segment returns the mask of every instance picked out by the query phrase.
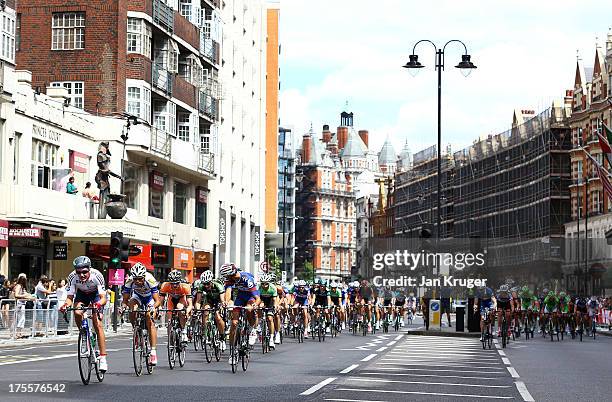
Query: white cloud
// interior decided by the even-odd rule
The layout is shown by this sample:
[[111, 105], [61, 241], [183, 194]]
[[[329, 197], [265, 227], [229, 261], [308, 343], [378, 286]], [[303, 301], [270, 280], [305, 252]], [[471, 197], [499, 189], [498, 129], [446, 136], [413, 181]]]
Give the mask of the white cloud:
[[[429, 38], [441, 44], [443, 40], [458, 38], [465, 41], [478, 68], [467, 80], [452, 67], [459, 61], [462, 49], [454, 44], [447, 49], [446, 70], [443, 75], [442, 114], [443, 143], [452, 143], [454, 150], [467, 146], [480, 135], [503, 131], [509, 128], [514, 108], [544, 109], [573, 85], [576, 49], [580, 47], [586, 66], [593, 64], [596, 35], [603, 42], [612, 9], [612, 3], [594, 0], [526, 1], [447, 0], [431, 2], [408, 0], [382, 0], [375, 3], [363, 0], [291, 0], [282, 3], [281, 16], [282, 70], [285, 74], [281, 99], [281, 124], [294, 124], [297, 135], [309, 128], [311, 122], [318, 133], [325, 122], [334, 128], [339, 122], [339, 114], [347, 99], [355, 116], [357, 128], [369, 129], [372, 147], [379, 147], [389, 133], [398, 151], [407, 137], [413, 152], [436, 142], [437, 125], [436, 74], [433, 69], [434, 53], [430, 46], [422, 43], [417, 49], [421, 62], [428, 66], [414, 79], [402, 68], [418, 39]], [[301, 76], [291, 76], [291, 69], [299, 69]]]

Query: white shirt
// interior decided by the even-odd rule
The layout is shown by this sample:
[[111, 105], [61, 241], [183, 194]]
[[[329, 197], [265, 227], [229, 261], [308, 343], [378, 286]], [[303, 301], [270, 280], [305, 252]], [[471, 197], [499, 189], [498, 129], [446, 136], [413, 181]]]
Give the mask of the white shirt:
[[90, 294], [96, 292], [99, 294], [105, 294], [105, 283], [103, 275], [101, 272], [95, 269], [91, 268], [90, 271], [89, 279], [83, 282], [79, 279], [79, 275], [74, 271], [69, 274], [66, 288], [68, 296], [74, 296], [77, 291]]
[[56, 291], [56, 293], [58, 301], [63, 302], [67, 299], [67, 291], [65, 286], [63, 287], [58, 287]]
[[159, 284], [152, 274], [151, 275], [148, 271], [145, 275], [145, 279], [142, 286], [138, 286], [134, 281], [132, 276], [128, 277], [123, 288], [123, 294], [130, 294], [132, 293], [137, 294], [142, 297], [148, 297], [152, 295], [152, 293], [158, 293]]

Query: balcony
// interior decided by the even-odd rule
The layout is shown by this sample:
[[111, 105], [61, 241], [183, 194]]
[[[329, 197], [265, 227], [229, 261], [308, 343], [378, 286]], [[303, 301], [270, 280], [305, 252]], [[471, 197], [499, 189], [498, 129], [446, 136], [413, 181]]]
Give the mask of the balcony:
[[196, 87], [192, 84], [180, 76], [176, 76], [175, 78], [173, 90], [173, 96], [183, 102], [195, 109], [197, 106], [197, 95], [198, 91]]
[[174, 11], [171, 7], [166, 4], [161, 0], [153, 0], [153, 21], [167, 30], [167, 31], [172, 32], [174, 31]]
[[214, 154], [202, 152], [201, 150], [199, 154], [198, 167], [199, 171], [208, 175], [215, 175]]
[[171, 98], [173, 89], [173, 75], [168, 71], [164, 69], [157, 65], [154, 65], [152, 71], [152, 82], [153, 86], [159, 89]]
[[218, 99], [213, 97], [210, 92], [201, 90], [199, 93], [199, 99], [198, 106], [199, 112], [214, 121], [219, 121], [219, 115], [218, 111], [219, 103]]
[[151, 137], [150, 147], [151, 151], [158, 153], [165, 157], [171, 156], [172, 144], [171, 137], [168, 133], [162, 130], [152, 127], [151, 130]]
[[213, 64], [218, 65], [219, 63], [219, 59], [220, 47], [218, 43], [211, 38], [209, 33], [210, 27], [209, 28], [210, 22], [206, 20], [204, 27], [200, 32], [200, 44], [199, 42], [200, 53]]

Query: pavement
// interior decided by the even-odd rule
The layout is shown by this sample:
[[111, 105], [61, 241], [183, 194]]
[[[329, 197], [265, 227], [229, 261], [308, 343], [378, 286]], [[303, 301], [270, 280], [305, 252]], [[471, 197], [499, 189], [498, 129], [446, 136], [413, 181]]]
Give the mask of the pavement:
[[[367, 401], [391, 401], [408, 400], [437, 401], [495, 399], [526, 401], [598, 401], [609, 400], [612, 353], [612, 339], [607, 337], [585, 338], [583, 342], [567, 339], [557, 343], [537, 335], [534, 339], [512, 341], [505, 350], [496, 341], [490, 349], [483, 350], [479, 339], [430, 336], [415, 336], [410, 331], [423, 325], [417, 321], [409, 328], [366, 336], [353, 335], [345, 331], [334, 339], [327, 337], [325, 342], [309, 339], [300, 345], [291, 337], [269, 354], [262, 355], [260, 347], [255, 348], [247, 371], [232, 374], [226, 356], [219, 362], [206, 363], [203, 353], [189, 348], [185, 366], [170, 370], [167, 363], [164, 330], [160, 330], [158, 350], [159, 362], [152, 375], [134, 376], [129, 334], [117, 334], [107, 339], [109, 370], [102, 384], [93, 379], [89, 386], [83, 386], [79, 378], [76, 354], [76, 340], [55, 343], [5, 346], [0, 351], [0, 401], [96, 400], [113, 401], [170, 399], [226, 401], [230, 400]], [[58, 384], [64, 392], [44, 392], [14, 393], [16, 384]]]

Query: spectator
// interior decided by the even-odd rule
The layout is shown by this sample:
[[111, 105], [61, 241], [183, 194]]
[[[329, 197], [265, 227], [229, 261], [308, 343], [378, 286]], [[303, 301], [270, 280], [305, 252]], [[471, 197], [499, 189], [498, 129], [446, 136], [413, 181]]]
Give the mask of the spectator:
[[26, 302], [29, 300], [34, 300], [36, 297], [27, 292], [26, 286], [27, 282], [27, 278], [25, 273], [21, 273], [18, 277], [17, 282], [14, 288], [14, 297], [16, 300], [16, 319], [14, 331], [16, 338], [21, 338], [26, 337], [21, 333], [25, 326], [26, 306]]
[[49, 284], [49, 290], [52, 292], [48, 294], [49, 302], [48, 313], [49, 315], [48, 320], [48, 324], [47, 329], [50, 330], [55, 331], [57, 327], [58, 310], [57, 293], [57, 285], [52, 279]]
[[69, 194], [77, 194], [78, 192], [78, 190], [75, 184], [74, 183], [74, 177], [70, 177], [66, 187], [66, 192]]
[[47, 310], [49, 307], [48, 296], [51, 292], [50, 287], [50, 281], [46, 275], [42, 275], [38, 283], [35, 288], [36, 302], [36, 328], [37, 332], [41, 331], [43, 326], [46, 322], [47, 316]]
[[9, 300], [11, 298], [12, 286], [10, 281], [4, 280], [0, 288], [0, 328], [9, 328], [9, 312], [11, 305], [15, 304]]
[[[57, 309], [64, 304], [67, 298], [66, 281], [65, 279], [61, 279], [58, 286], [56, 290], [57, 303], [56, 308]], [[60, 321], [57, 321], [57, 324], [58, 334], [59, 332]], [[66, 332], [66, 328], [64, 325], [62, 332]], [[57, 316], [57, 311], [55, 313]]]
[[85, 188], [82, 193], [83, 197], [85, 197], [92, 201], [98, 201], [99, 199], [98, 197], [91, 188], [91, 182], [87, 182], [85, 186]]

